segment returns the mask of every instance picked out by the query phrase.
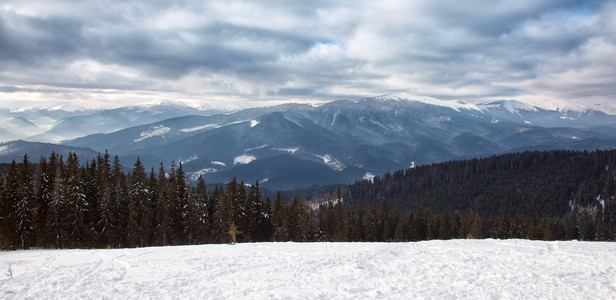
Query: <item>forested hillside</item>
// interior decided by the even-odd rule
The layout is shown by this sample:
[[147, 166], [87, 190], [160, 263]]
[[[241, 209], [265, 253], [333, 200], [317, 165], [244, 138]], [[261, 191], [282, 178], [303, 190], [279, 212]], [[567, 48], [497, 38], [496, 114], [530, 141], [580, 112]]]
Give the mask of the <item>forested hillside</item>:
[[402, 170], [352, 184], [346, 191], [345, 204], [348, 208], [361, 200], [366, 203], [379, 203], [384, 199], [389, 207], [396, 207], [404, 212], [415, 209], [420, 206], [429, 212], [441, 211], [446, 204], [453, 211], [465, 211], [471, 208], [483, 217], [501, 214], [518, 215], [535, 215], [560, 218], [572, 213], [588, 211], [594, 211], [614, 201], [614, 179], [616, 175], [616, 150], [590, 152], [556, 151], [515, 153], [461, 161], [452, 161]]
[[458, 161], [419, 167], [375, 178], [374, 182], [362, 181], [340, 190], [327, 203], [313, 210], [296, 196], [290, 202], [279, 194], [274, 199], [263, 199], [258, 183], [248, 186], [234, 178], [227, 184], [208, 190], [201, 177], [196, 186], [189, 185], [181, 164], [147, 172], [138, 158], [131, 172], [124, 174], [117, 155], [112, 163], [108, 153], [82, 165], [75, 154], [70, 154], [66, 160], [55, 154], [33, 165], [26, 155], [22, 162], [2, 166], [2, 182], [0, 214], [0, 245], [3, 249], [132, 247], [229, 242], [228, 232], [234, 223], [239, 229], [238, 241], [408, 241], [412, 240], [491, 237], [500, 238], [616, 240], [616, 207], [614, 197], [614, 167], [616, 151], [580, 152], [551, 151], [520, 153], [466, 161]]

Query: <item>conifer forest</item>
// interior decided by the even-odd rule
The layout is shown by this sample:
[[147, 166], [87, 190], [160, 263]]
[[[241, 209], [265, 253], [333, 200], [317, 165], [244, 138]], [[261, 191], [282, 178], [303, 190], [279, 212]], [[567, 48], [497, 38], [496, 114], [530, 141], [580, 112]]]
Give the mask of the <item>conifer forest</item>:
[[517, 153], [463, 161], [453, 161], [403, 170], [333, 190], [323, 202], [309, 205], [299, 197], [285, 198], [279, 194], [264, 199], [258, 183], [248, 185], [234, 178], [209, 190], [201, 177], [194, 186], [189, 182], [181, 164], [147, 171], [139, 159], [126, 174], [117, 156], [112, 159], [108, 153], [98, 155], [96, 159], [82, 163], [74, 152], [66, 158], [53, 154], [34, 163], [25, 155], [22, 161], [1, 165], [0, 248], [6, 249], [51, 248], [105, 248], [224, 243], [230, 243], [229, 230], [234, 227], [238, 242], [293, 241], [368, 241], [389, 242], [463, 238], [516, 238], [550, 240], [616, 240], [616, 209], [615, 190], [616, 150], [588, 152], [554, 151]]

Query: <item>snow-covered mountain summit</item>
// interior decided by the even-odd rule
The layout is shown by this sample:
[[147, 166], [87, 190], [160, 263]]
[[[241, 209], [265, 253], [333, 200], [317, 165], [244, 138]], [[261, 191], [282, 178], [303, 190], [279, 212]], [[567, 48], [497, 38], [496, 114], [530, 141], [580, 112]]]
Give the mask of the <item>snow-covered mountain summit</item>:
[[448, 101], [439, 99], [432, 97], [413, 94], [407, 93], [393, 93], [365, 99], [371, 99], [385, 101], [407, 101], [418, 102], [430, 105], [450, 108], [454, 110], [459, 111], [463, 109], [468, 110], [475, 110], [480, 112], [481, 108], [474, 104], [467, 102], [456, 100]]

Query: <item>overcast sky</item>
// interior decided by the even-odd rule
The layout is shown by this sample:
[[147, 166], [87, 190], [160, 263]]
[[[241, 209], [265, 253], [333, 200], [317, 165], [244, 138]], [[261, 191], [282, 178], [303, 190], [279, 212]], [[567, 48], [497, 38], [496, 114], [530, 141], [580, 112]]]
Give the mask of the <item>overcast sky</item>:
[[98, 1], [2, 0], [0, 4], [0, 102], [14, 106], [69, 103], [80, 105], [106, 104], [112, 106], [163, 100], [208, 103], [218, 106], [251, 106], [293, 101], [319, 101], [357, 98], [398, 92], [474, 102], [508, 99], [516, 99], [530, 102], [586, 104], [608, 106], [613, 104], [616, 93], [616, 1], [525, 0], [487, 1], [223, 1], [102, 0]]

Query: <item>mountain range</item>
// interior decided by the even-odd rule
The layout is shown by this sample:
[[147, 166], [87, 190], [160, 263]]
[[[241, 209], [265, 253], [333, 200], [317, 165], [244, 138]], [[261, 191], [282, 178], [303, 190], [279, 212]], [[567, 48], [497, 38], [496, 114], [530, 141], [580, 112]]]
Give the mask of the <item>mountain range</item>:
[[[250, 184], [258, 179], [263, 187], [284, 190], [321, 184], [346, 183], [417, 165], [518, 151], [558, 149], [587, 150], [616, 148], [616, 116], [601, 111], [588, 109], [546, 109], [516, 101], [499, 101], [474, 105], [466, 102], [441, 100], [404, 94], [394, 94], [356, 100], [339, 100], [320, 105], [289, 104], [224, 112], [172, 109], [156, 113], [143, 107], [97, 112], [84, 116], [66, 116], [42, 136], [54, 137], [56, 132], [63, 132], [63, 136], [79, 135], [81, 128], [88, 128], [83, 133], [91, 133], [96, 124], [103, 124], [96, 133], [64, 141], [56, 146], [82, 151], [105, 152], [119, 155], [124, 165], [130, 167], [139, 156], [146, 166], [157, 168], [162, 161], [167, 168], [173, 162], [182, 164], [183, 169], [194, 181], [201, 174], [207, 182], [225, 182], [234, 176]], [[15, 142], [0, 144], [0, 161], [6, 161], [16, 157]], [[22, 142], [21, 155], [29, 150]], [[115, 131], [111, 123], [123, 128]], [[24, 120], [16, 121], [26, 123], [30, 120], [24, 116]]]
[[202, 110], [179, 104], [169, 103], [155, 103], [157, 104], [142, 105], [101, 110], [87, 109], [80, 109], [66, 110], [61, 107], [41, 109], [31, 108], [18, 110], [0, 109], [0, 142], [15, 140], [56, 143], [95, 133], [108, 133], [129, 127], [155, 122], [174, 117], [195, 114], [212, 114], [222, 112], [218, 110]]

